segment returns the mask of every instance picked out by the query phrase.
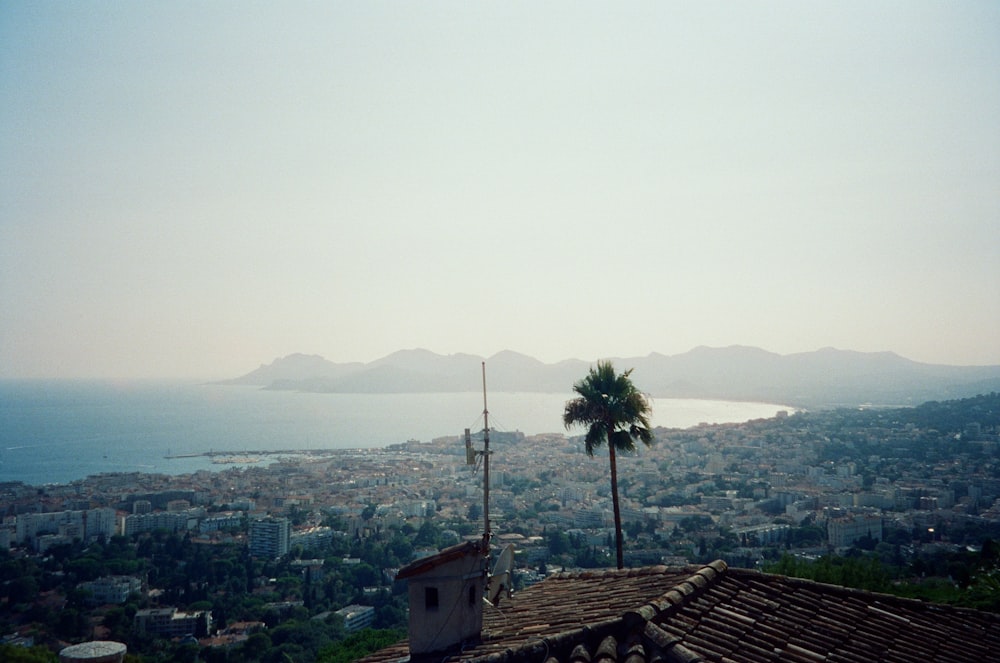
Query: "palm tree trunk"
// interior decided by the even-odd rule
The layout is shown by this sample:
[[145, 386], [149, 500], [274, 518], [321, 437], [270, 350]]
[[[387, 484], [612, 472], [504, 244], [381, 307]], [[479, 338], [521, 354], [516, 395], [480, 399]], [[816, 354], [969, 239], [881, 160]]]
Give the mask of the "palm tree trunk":
[[608, 439], [612, 499], [615, 529], [615, 537], [617, 568], [623, 570], [623, 553], [622, 530], [618, 490], [616, 459], [616, 451], [614, 445], [611, 441], [611, 436], [609, 432]]

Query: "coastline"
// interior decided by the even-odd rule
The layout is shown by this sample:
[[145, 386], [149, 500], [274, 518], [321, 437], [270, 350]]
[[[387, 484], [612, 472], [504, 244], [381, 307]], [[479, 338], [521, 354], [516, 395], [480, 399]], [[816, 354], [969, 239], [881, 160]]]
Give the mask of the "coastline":
[[[265, 450], [279, 454], [299, 450], [357, 449], [381, 448], [413, 439], [423, 441], [460, 434], [464, 428], [481, 429], [482, 395], [473, 393], [379, 394], [339, 394], [265, 391], [255, 387], [210, 386], [184, 382], [130, 382], [33, 381], [27, 384], [1, 381], [0, 390], [0, 482], [19, 481], [34, 485], [67, 482], [106, 472], [144, 472], [177, 475], [203, 470], [214, 471], [253, 463], [214, 464], [215, 459], [227, 456], [234, 460], [251, 460]], [[490, 430], [539, 434], [556, 433], [572, 436], [561, 424], [561, 412], [569, 394], [490, 392]], [[732, 423], [773, 416], [777, 411], [796, 409], [776, 404], [690, 399], [653, 399], [653, 426], [684, 429], [703, 423]]]

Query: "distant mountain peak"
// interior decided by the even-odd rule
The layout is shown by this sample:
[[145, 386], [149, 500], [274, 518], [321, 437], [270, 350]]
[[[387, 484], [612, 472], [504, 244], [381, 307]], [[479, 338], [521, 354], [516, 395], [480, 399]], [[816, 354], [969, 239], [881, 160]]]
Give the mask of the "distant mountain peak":
[[272, 364], [280, 362], [323, 362], [327, 361], [325, 358], [317, 354], [292, 353], [282, 358], [276, 359], [272, 362]]
[[533, 357], [510, 350], [502, 350], [493, 355], [486, 360], [487, 365], [494, 362], [517, 362], [535, 365], [544, 365], [544, 363]]
[[697, 346], [687, 352], [677, 356], [691, 356], [704, 355], [727, 356], [739, 355], [750, 356], [768, 356], [779, 357], [779, 355], [755, 346], [739, 345], [736, 344], [732, 345], [715, 347], [703, 345]]

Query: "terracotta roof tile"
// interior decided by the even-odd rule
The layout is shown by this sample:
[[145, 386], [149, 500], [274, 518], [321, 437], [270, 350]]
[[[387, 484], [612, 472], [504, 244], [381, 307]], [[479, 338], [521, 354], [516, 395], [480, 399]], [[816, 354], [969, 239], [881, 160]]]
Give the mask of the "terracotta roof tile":
[[[1000, 615], [945, 606], [747, 570], [727, 568], [721, 561], [702, 567], [671, 568], [660, 566], [624, 570], [588, 571], [558, 574], [518, 593], [498, 608], [485, 607], [482, 642], [434, 659], [443, 662], [470, 661], [563, 663], [569, 661], [599, 663], [763, 663], [771, 661], [1000, 661]], [[409, 660], [404, 642], [363, 659], [369, 663]]]

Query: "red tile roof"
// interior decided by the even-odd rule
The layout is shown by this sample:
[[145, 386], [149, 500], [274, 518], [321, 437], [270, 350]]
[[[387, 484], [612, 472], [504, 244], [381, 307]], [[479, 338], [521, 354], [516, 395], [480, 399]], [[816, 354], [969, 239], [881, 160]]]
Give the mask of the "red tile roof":
[[[924, 602], [726, 566], [722, 561], [699, 567], [670, 568], [661, 566], [634, 569], [589, 571], [558, 574], [520, 592], [497, 608], [486, 606], [482, 641], [433, 659], [439, 661], [527, 662], [554, 663], [573, 661], [639, 663], [806, 661], [1000, 661], [1000, 615]], [[410, 660], [405, 641], [363, 659], [368, 663]]]

